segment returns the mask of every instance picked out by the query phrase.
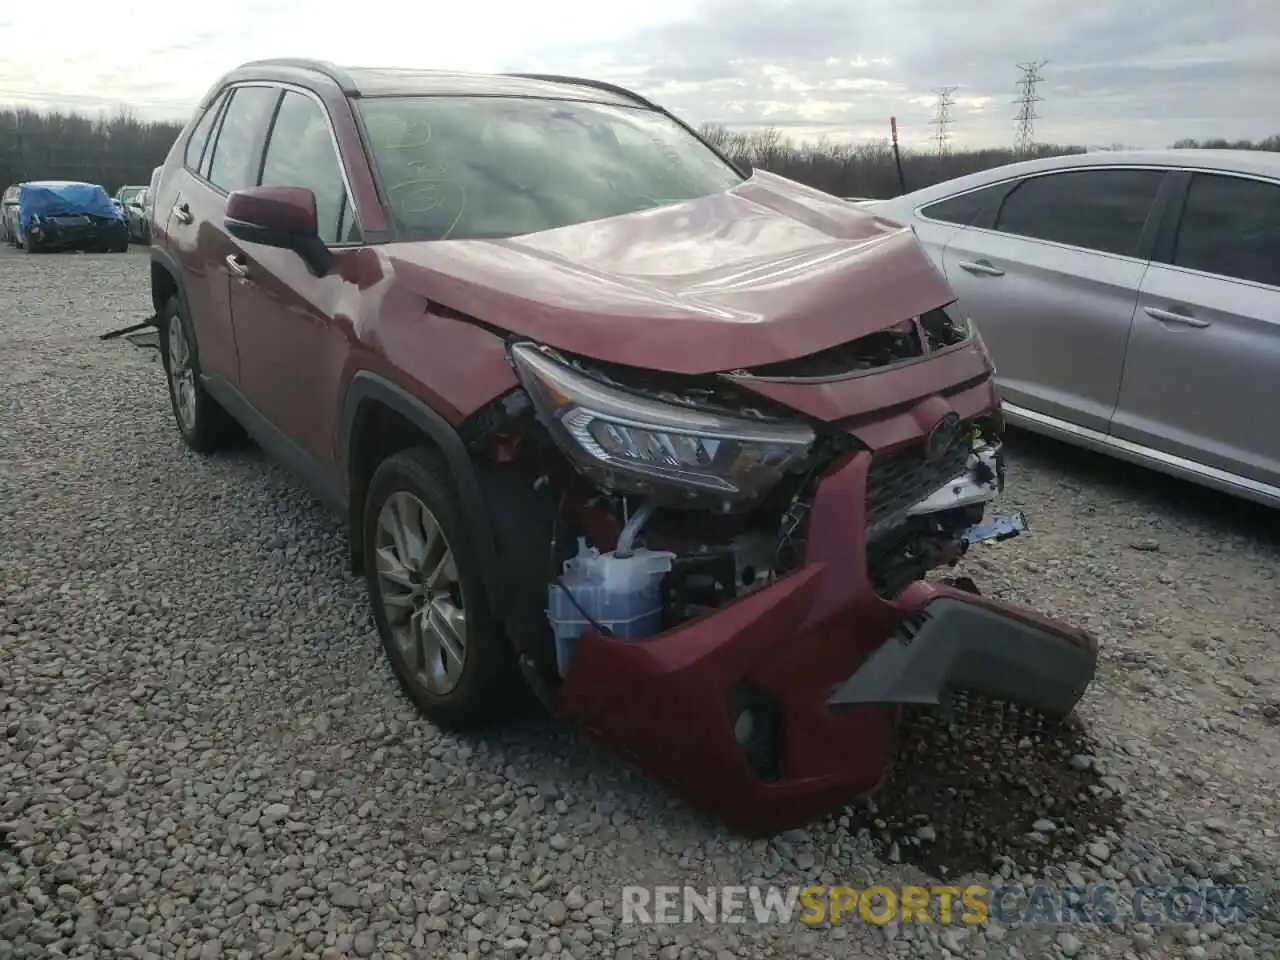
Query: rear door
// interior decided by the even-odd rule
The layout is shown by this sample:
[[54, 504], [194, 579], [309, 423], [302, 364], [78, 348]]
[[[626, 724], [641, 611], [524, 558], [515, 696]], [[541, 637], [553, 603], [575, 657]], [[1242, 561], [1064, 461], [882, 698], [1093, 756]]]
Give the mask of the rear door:
[[1032, 412], [1102, 432], [1107, 431], [1119, 394], [1125, 351], [1139, 284], [1147, 267], [1146, 252], [1154, 236], [1155, 224], [1147, 224], [1165, 174], [1161, 170], [1132, 168], [1085, 168], [1030, 176], [1010, 185], [995, 207], [982, 207], [993, 215], [952, 235], [943, 255], [944, 271], [959, 297], [959, 309], [974, 322], [992, 355], [1001, 389], [1008, 403]]
[[1143, 280], [1112, 434], [1172, 457], [1186, 459], [1268, 485], [1280, 485], [1280, 338], [1280, 181], [1213, 173], [1193, 173], [1185, 178], [1185, 200], [1169, 209], [1167, 243]]
[[177, 194], [169, 202], [166, 231], [169, 248], [180, 256], [203, 373], [217, 376], [234, 383], [238, 380], [239, 357], [232, 324], [228, 294], [230, 286], [226, 258], [236, 250], [223, 225], [227, 195], [234, 190], [253, 185], [257, 179], [266, 132], [282, 90], [269, 84], [246, 84], [230, 88], [216, 121], [210, 120], [203, 144], [197, 144], [203, 130], [197, 125], [187, 149], [187, 173]]

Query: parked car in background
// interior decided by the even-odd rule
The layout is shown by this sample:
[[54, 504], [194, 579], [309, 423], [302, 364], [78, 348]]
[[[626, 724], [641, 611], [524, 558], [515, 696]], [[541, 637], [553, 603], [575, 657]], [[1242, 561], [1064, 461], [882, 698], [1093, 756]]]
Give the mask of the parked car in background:
[[16, 245], [18, 241], [19, 227], [18, 223], [19, 219], [18, 211], [19, 207], [19, 188], [16, 183], [6, 188], [0, 198], [0, 242]]
[[100, 185], [67, 181], [36, 181], [19, 184], [19, 223], [21, 243], [29, 253], [70, 250], [126, 252], [129, 245], [128, 229], [118, 205]]
[[133, 203], [141, 192], [146, 189], [145, 185], [138, 185], [125, 185], [120, 187], [113, 197], [120, 202], [122, 206], [127, 207]]
[[995, 362], [1008, 422], [1260, 502], [1280, 507], [1280, 423], [1274, 415], [1280, 379], [1280, 153], [1197, 149], [1144, 152], [1106, 152], [1038, 159], [966, 176], [892, 199], [864, 202], [863, 210], [912, 226], [959, 296], [958, 307], [977, 327]]
[[378, 633], [405, 694], [436, 722], [459, 729], [497, 719], [528, 691], [742, 829], [768, 831], [828, 813], [884, 781], [903, 702], [936, 702], [957, 685], [1062, 717], [1094, 676], [1097, 644], [1085, 633], [977, 594], [970, 581], [925, 582], [973, 543], [1023, 530], [1018, 518], [979, 523], [1003, 484], [999, 404], [986, 351], [949, 307], [955, 295], [911, 234], [835, 197], [760, 170], [748, 177], [671, 113], [618, 86], [574, 78], [342, 69], [308, 60], [247, 63], [215, 84], [170, 152], [156, 192], [151, 282], [177, 431], [194, 450], [211, 451], [245, 429], [349, 520], [352, 565], [364, 575]]
[[147, 225], [148, 242], [150, 242], [151, 228], [154, 221], [154, 199], [159, 182], [164, 166], [158, 166], [153, 170], [144, 200], [144, 213]]
[[144, 187], [137, 194], [133, 195], [126, 207], [125, 214], [130, 236], [130, 240], [145, 244], [150, 244], [149, 193], [149, 188]]

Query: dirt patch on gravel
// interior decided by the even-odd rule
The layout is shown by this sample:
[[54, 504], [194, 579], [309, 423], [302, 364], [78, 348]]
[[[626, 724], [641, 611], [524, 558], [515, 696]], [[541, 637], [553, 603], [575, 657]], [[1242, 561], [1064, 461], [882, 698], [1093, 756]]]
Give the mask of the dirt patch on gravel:
[[962, 718], [950, 721], [936, 714], [921, 712], [910, 715], [904, 724], [900, 749], [891, 780], [875, 801], [871, 824], [879, 854], [890, 861], [910, 863], [939, 879], [975, 872], [994, 872], [1009, 857], [1025, 868], [1072, 859], [1078, 848], [1119, 827], [1122, 785], [1100, 775], [1095, 766], [1096, 745], [1076, 718], [1049, 727], [1032, 718], [1013, 720]]

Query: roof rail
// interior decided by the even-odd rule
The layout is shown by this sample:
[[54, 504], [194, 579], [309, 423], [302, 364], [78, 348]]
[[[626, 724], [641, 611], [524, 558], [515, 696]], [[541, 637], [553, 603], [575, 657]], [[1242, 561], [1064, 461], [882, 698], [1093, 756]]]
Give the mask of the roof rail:
[[630, 100], [638, 105], [660, 113], [684, 129], [704, 144], [717, 156], [746, 179], [750, 175], [714, 145], [710, 143], [687, 123], [664, 108], [633, 91], [619, 85], [597, 80], [570, 76], [547, 74], [515, 72], [506, 75], [513, 77], [546, 82], [582, 86], [608, 92]]
[[662, 111], [660, 107], [635, 92], [621, 86], [603, 81], [577, 77], [561, 75], [517, 72], [508, 74], [513, 77], [555, 83], [583, 86], [615, 94], [649, 108]]
[[239, 69], [258, 67], [278, 67], [304, 69], [320, 73], [337, 84], [346, 96], [358, 96], [359, 90], [353, 79], [346, 71], [330, 62], [308, 58], [293, 58], [285, 57], [256, 60], [242, 64]]

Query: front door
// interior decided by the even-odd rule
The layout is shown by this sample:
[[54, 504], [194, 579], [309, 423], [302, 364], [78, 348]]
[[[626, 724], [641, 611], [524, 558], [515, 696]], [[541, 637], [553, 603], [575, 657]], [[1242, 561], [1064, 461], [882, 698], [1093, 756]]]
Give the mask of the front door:
[[1168, 263], [1153, 263], [1143, 281], [1112, 432], [1115, 437], [1265, 484], [1280, 485], [1280, 344], [1280, 182], [1197, 172], [1191, 178]]
[[316, 195], [320, 239], [332, 247], [340, 247], [329, 275], [317, 279], [295, 252], [236, 240], [230, 259], [232, 314], [240, 351], [240, 387], [247, 400], [296, 447], [324, 466], [332, 466], [336, 417], [330, 407], [336, 402], [350, 345], [351, 319], [341, 310], [344, 296], [352, 291], [343, 277], [344, 260], [353, 255], [361, 237], [349, 199], [342, 165], [334, 146], [328, 114], [320, 102], [307, 94], [287, 90], [268, 138], [260, 182], [264, 186], [306, 187]]
[[1009, 404], [1105, 433], [1119, 394], [1125, 350], [1139, 285], [1148, 264], [1142, 255], [1147, 220], [1164, 175], [1157, 170], [1108, 168], [1050, 173], [1024, 179], [1003, 198], [992, 229], [970, 226], [953, 235], [943, 256], [944, 272], [959, 297], [958, 308], [973, 321], [991, 353], [1002, 392]]

